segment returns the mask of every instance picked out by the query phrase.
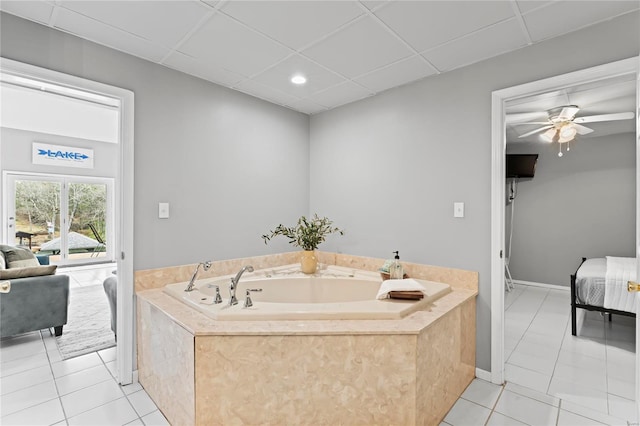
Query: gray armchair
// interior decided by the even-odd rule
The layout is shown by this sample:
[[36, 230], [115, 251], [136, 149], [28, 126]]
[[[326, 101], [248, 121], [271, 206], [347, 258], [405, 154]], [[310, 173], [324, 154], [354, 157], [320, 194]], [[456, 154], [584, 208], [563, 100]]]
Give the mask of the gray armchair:
[[69, 277], [65, 275], [48, 275], [15, 279], [10, 279], [11, 287], [9, 293], [0, 293], [0, 337], [5, 337], [37, 330], [53, 327], [56, 336], [62, 335], [63, 326], [67, 323], [67, 318], [69, 299]]

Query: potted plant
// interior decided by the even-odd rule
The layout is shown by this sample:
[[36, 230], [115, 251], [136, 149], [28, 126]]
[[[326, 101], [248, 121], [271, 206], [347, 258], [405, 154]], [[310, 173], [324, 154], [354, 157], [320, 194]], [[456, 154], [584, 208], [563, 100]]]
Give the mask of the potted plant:
[[344, 231], [334, 226], [332, 221], [325, 217], [320, 218], [316, 213], [313, 218], [308, 219], [304, 216], [299, 218], [297, 224], [293, 227], [286, 227], [281, 224], [267, 234], [261, 236], [266, 243], [272, 238], [276, 236], [283, 236], [289, 239], [289, 243], [297, 247], [302, 248], [303, 252], [301, 259], [301, 268], [303, 273], [310, 274], [315, 273], [317, 269], [317, 259], [315, 256], [315, 251], [321, 243], [325, 240], [327, 236], [333, 233], [338, 233], [344, 236]]

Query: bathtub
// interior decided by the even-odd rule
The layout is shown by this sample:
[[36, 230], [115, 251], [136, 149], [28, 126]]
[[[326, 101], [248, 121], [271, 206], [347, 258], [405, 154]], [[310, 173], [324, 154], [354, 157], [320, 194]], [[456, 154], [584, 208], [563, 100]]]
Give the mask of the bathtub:
[[[229, 285], [232, 275], [196, 281], [195, 289], [190, 292], [184, 292], [188, 282], [170, 284], [164, 287], [164, 292], [208, 316], [216, 320], [240, 321], [245, 320], [319, 320], [338, 319], [351, 320], [368, 319], [399, 319], [419, 310], [424, 310], [436, 300], [452, 290], [448, 284], [424, 280], [418, 280], [427, 290], [424, 298], [416, 301], [386, 299], [377, 301], [376, 297], [382, 280], [378, 273], [335, 266], [328, 266], [312, 275], [307, 275], [300, 272], [299, 265], [289, 265], [281, 267], [260, 270], [242, 275], [236, 294], [239, 304], [229, 307]], [[246, 289], [262, 289], [251, 293], [253, 306], [245, 308]], [[219, 304], [214, 304], [215, 286], [219, 287], [223, 302]]]

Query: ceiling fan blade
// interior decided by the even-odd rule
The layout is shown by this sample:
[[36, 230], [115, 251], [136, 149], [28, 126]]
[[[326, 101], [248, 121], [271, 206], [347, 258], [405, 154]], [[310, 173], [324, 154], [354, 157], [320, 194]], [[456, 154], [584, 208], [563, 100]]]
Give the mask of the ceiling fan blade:
[[519, 122], [509, 123], [509, 125], [525, 125], [538, 124], [547, 125], [552, 124], [547, 121], [543, 121], [545, 122]]
[[576, 124], [574, 121], [573, 126], [576, 130], [576, 132], [580, 135], [585, 135], [590, 133], [593, 132], [593, 129], [587, 127], [579, 124]]
[[562, 108], [561, 112], [558, 114], [558, 118], [562, 120], [571, 120], [579, 110], [580, 109], [576, 106], [567, 106], [563, 108]]
[[518, 137], [521, 138], [529, 136], [542, 131], [545, 130], [549, 129], [553, 127], [553, 125], [548, 125], [523, 134]]
[[617, 113], [597, 115], [590, 116], [578, 117], [573, 120], [574, 123], [585, 123], [605, 121], [611, 121], [631, 119], [635, 117], [635, 114], [632, 112], [625, 112], [621, 113]]

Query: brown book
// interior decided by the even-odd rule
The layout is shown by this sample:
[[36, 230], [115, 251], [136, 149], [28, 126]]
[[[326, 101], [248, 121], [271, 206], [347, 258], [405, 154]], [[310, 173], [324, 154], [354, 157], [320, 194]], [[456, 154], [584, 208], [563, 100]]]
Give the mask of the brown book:
[[424, 298], [424, 294], [420, 291], [390, 291], [388, 296], [392, 299], [418, 300]]

